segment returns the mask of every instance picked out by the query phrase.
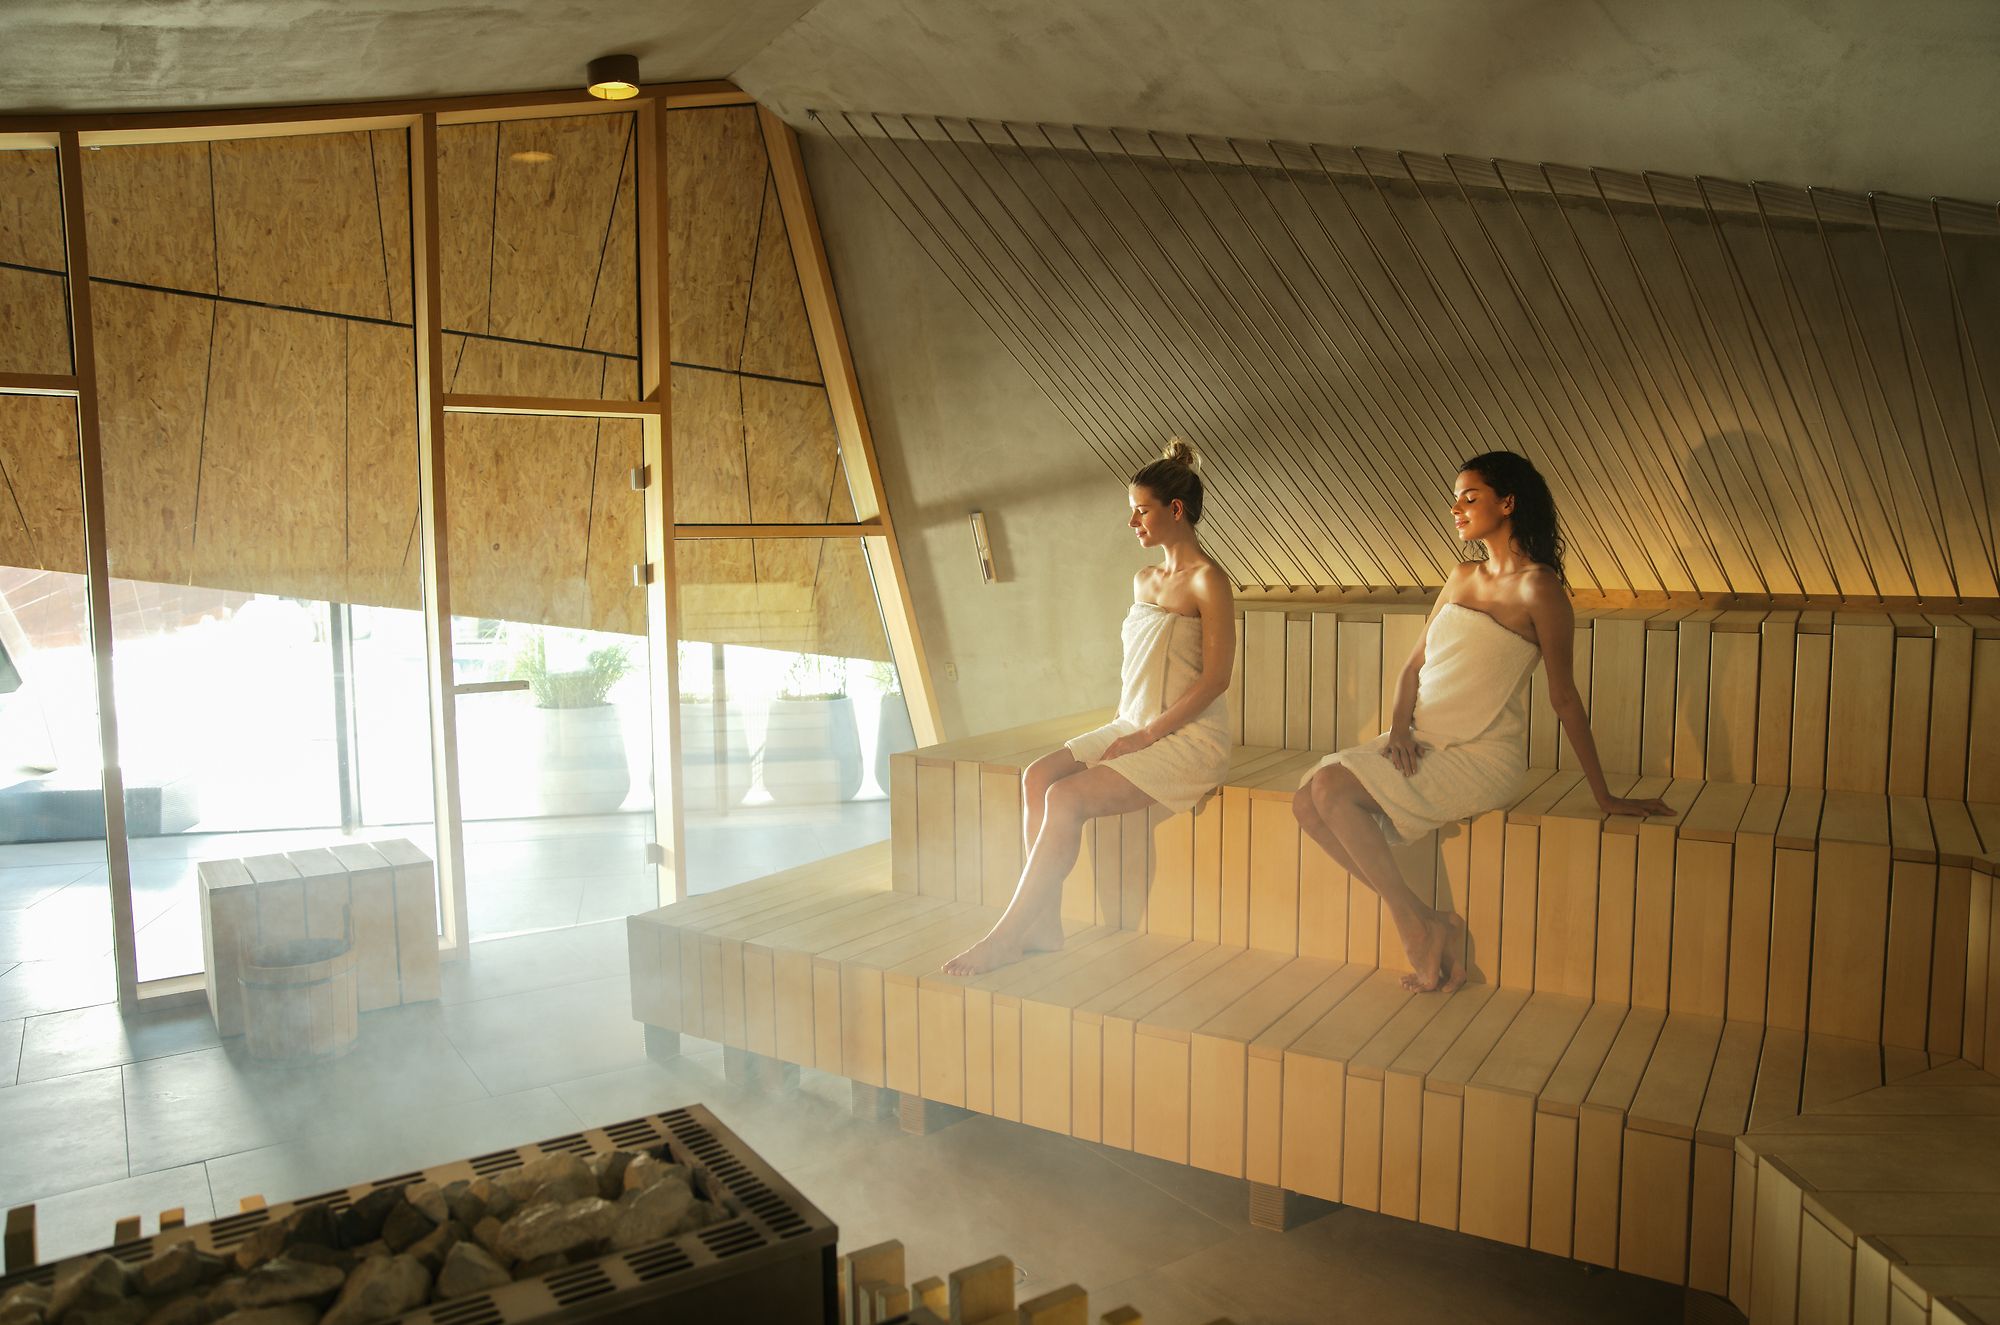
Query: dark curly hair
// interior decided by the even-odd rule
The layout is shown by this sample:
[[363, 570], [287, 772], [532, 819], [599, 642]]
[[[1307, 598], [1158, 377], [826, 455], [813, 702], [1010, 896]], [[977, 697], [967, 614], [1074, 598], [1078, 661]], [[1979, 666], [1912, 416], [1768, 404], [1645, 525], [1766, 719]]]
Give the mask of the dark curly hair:
[[1552, 570], [1560, 583], [1567, 584], [1563, 563], [1566, 542], [1561, 534], [1554, 500], [1547, 482], [1530, 461], [1517, 453], [1503, 450], [1480, 454], [1462, 463], [1459, 470], [1478, 473], [1498, 497], [1513, 497], [1515, 504], [1511, 517], [1512, 538], [1531, 560]]
[[1148, 488], [1162, 504], [1180, 501], [1186, 518], [1191, 525], [1198, 523], [1202, 512], [1203, 484], [1198, 472], [1201, 460], [1193, 445], [1178, 437], [1171, 439], [1161, 458], [1142, 467], [1128, 480], [1132, 485]]

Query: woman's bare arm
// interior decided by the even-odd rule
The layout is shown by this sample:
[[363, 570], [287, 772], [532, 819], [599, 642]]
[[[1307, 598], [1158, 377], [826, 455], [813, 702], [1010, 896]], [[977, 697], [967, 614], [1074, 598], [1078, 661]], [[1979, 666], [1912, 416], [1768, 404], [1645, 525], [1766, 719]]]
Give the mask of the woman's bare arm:
[[1150, 745], [1193, 720], [1228, 688], [1232, 675], [1236, 642], [1233, 594], [1226, 576], [1216, 567], [1206, 565], [1190, 576], [1190, 587], [1197, 602], [1202, 632], [1202, 671], [1198, 680], [1178, 699], [1136, 733], [1115, 740], [1102, 757], [1107, 760]]
[[1528, 607], [1539, 639], [1550, 702], [1576, 754], [1579, 765], [1598, 804], [1605, 813], [1646, 816], [1670, 814], [1674, 811], [1662, 799], [1632, 800], [1611, 796], [1589, 725], [1588, 714], [1573, 679], [1574, 613], [1567, 594], [1553, 574], [1535, 573], [1528, 584]]

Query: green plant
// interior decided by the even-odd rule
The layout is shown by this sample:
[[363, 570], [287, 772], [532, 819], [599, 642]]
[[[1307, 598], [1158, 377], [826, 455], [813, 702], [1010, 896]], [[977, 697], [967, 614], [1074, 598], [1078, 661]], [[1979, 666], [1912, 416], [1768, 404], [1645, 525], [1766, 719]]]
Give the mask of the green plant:
[[902, 690], [899, 673], [890, 662], [878, 660], [872, 662], [870, 666], [871, 679], [878, 690], [886, 696], [900, 694]]
[[515, 658], [511, 674], [514, 679], [526, 680], [538, 706], [547, 709], [571, 709], [605, 705], [609, 690], [632, 669], [627, 646], [613, 645], [590, 651], [581, 670], [553, 671], [548, 666], [545, 638], [538, 632], [529, 637]]
[[780, 691], [780, 698], [802, 700], [831, 700], [845, 697], [847, 690], [847, 659], [802, 652], [797, 655], [788, 669]]

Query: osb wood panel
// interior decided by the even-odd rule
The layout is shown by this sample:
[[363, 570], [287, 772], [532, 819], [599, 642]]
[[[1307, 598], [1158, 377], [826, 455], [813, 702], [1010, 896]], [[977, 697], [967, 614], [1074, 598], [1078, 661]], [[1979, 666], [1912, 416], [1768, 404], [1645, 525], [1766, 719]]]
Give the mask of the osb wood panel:
[[749, 522], [750, 512], [740, 379], [731, 374], [677, 366], [671, 372], [672, 411], [671, 422], [675, 521], [693, 524]]
[[484, 339], [479, 336], [445, 336], [446, 390], [451, 393], [602, 399], [611, 374], [607, 356], [585, 351]]
[[670, 112], [666, 115], [669, 201], [670, 345], [675, 362], [734, 370], [740, 366], [744, 326], [761, 227], [758, 215], [765, 199], [768, 164], [754, 107]]
[[378, 130], [369, 135], [385, 284], [391, 320], [406, 323], [413, 321], [410, 253], [409, 136], [407, 130]]
[[0, 372], [67, 374], [72, 366], [64, 276], [0, 266]]
[[740, 388], [747, 464], [749, 520], [769, 523], [812, 522], [826, 519], [828, 495], [838, 469], [838, 442], [824, 388], [742, 376], [735, 379]]
[[862, 544], [858, 539], [822, 539], [815, 592], [815, 609], [821, 632], [818, 651], [842, 657], [888, 661], [890, 656]]
[[0, 262], [56, 271], [66, 270], [62, 226], [58, 157], [54, 150], [30, 151], [0, 151]]
[[299, 313], [216, 302], [215, 342], [207, 395], [195, 508], [191, 583], [320, 597], [338, 593], [346, 571], [345, 412], [341, 378], [345, 355], [342, 321]]
[[59, 397], [0, 397], [0, 507], [0, 565], [82, 574], [83, 542], [75, 403]]
[[767, 181], [740, 366], [744, 372], [817, 383], [823, 380], [811, 332], [801, 286], [773, 179]]
[[[495, 164], [496, 190], [492, 203], [491, 309], [486, 330], [498, 335], [551, 344], [585, 344], [619, 198], [632, 193], [635, 185], [627, 168], [635, 120], [628, 114], [507, 122], [500, 126]], [[607, 305], [604, 349], [636, 353], [636, 306], [628, 298], [622, 310]], [[519, 160], [521, 154], [547, 155], [548, 160]], [[623, 313], [622, 326], [612, 315]]]
[[232, 298], [374, 318], [388, 318], [391, 309], [383, 274], [384, 235], [370, 135], [358, 132], [298, 137], [218, 141], [212, 145], [220, 293]]
[[70, 372], [70, 350], [63, 278], [48, 273], [65, 271], [58, 164], [54, 151], [0, 151], [0, 265], [0, 296], [0, 372], [63, 374]]
[[[192, 553], [206, 397], [211, 363], [211, 334], [223, 305], [204, 298], [99, 283], [92, 288], [110, 569], [116, 579], [188, 585], [194, 570]], [[270, 492], [257, 496], [260, 506], [273, 506]], [[233, 577], [217, 587], [242, 587], [240, 577]]]
[[170, 143], [111, 147], [83, 153], [83, 179], [91, 274], [95, 277], [187, 291], [215, 293], [217, 265], [211, 143]]
[[411, 407], [415, 348], [409, 330], [349, 322], [346, 326], [346, 428], [345, 488], [347, 495], [346, 565], [344, 600], [413, 610], [421, 607], [417, 534], [419, 484], [416, 419]]
[[588, 348], [630, 355], [638, 350], [636, 199], [636, 139], [628, 139], [615, 201], [594, 288], [587, 329], [582, 342]]
[[498, 124], [441, 125], [437, 133], [439, 213], [440, 322], [447, 329], [491, 331], [490, 297], [493, 262], [494, 207], [497, 173]]
[[454, 615], [580, 627], [592, 625], [588, 563], [597, 430], [595, 421], [553, 418], [448, 415], [445, 432], [451, 586]]

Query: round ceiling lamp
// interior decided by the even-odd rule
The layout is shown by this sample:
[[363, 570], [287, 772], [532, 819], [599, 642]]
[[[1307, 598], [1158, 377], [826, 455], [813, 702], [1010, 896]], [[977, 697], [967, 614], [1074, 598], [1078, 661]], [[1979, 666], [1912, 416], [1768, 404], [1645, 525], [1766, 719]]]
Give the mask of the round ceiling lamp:
[[608, 100], [620, 100], [636, 97], [639, 87], [639, 69], [637, 57], [630, 54], [611, 54], [593, 60], [588, 63], [588, 90], [591, 95]]

